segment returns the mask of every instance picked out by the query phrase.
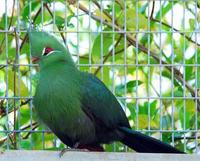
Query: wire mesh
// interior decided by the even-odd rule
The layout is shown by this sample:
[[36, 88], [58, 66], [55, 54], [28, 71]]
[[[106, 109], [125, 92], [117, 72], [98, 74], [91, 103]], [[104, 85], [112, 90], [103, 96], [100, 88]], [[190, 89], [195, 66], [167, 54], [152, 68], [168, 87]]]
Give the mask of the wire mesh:
[[[17, 0], [2, 0], [0, 4], [2, 10], [0, 14], [0, 107], [0, 143], [3, 148], [10, 149], [60, 149], [65, 146], [42, 124], [37, 124], [38, 120], [35, 114], [32, 101], [34, 94], [38, 78], [38, 65], [31, 63], [30, 43], [27, 40], [26, 28], [33, 26], [41, 30], [50, 32], [58, 36], [69, 50], [80, 71], [86, 71], [94, 74], [104, 82], [109, 89], [113, 92], [125, 111], [133, 129], [167, 142], [186, 152], [193, 153], [199, 153], [200, 137], [200, 131], [199, 127], [200, 119], [199, 113], [200, 109], [199, 97], [200, 77], [199, 62], [200, 64], [199, 48], [200, 44], [199, 35], [199, 21], [200, 5], [197, 0], [186, 0], [182, 1], [172, 0], [128, 0], [124, 1], [114, 0], [81, 0], [75, 1], [37, 0], [33, 1]], [[131, 150], [117, 143], [105, 147], [107, 151], [127, 151]]]

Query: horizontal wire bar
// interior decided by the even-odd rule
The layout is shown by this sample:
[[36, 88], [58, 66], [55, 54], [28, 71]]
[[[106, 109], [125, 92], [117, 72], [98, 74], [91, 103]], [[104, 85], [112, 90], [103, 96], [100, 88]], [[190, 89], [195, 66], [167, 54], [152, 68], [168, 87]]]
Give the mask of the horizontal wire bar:
[[[159, 1], [163, 2], [167, 2], [165, 1], [172, 2], [180, 2], [180, 0], [156, 0], [154, 1], [158, 1], [161, 2]], [[195, 0], [183, 0], [181, 1], [188, 2], [195, 2]], [[88, 0], [77, 0], [80, 2], [88, 2]], [[102, 0], [102, 2], [106, 1], [107, 2], [112, 2], [112, 0]], [[149, 0], [135, 0], [138, 1], [144, 1], [149, 2]], [[125, 0], [128, 2], [134, 1], [132, 0]]]
[[[193, 33], [197, 34], [200, 33], [200, 30], [184, 31], [176, 31], [172, 30], [168, 31], [154, 31], [142, 30], [144, 31], [140, 30], [136, 31], [124, 30], [118, 31], [120, 30], [112, 31], [113, 30], [109, 31], [87, 31], [89, 30], [83, 31], [69, 31], [71, 30], [63, 31], [65, 30], [61, 31], [62, 30], [58, 31], [47, 31], [50, 33], [66, 33], [68, 34], [73, 33], [71, 34], [82, 33], [86, 34], [88, 33], [93, 34], [91, 33], [97, 34], [101, 34], [99, 33], [105, 34], [103, 33], [108, 34], [121, 34], [125, 33], [134, 34], [145, 34], [143, 33], [150, 34], [154, 33], [157, 34], [172, 34], [170, 33], [181, 34]], [[5, 33], [12, 34], [16, 32], [14, 31], [7, 30], [9, 31], [4, 30], [0, 30], [0, 33]], [[27, 33], [26, 29], [25, 31], [21, 31], [19, 32], [26, 33]]]
[[130, 66], [141, 67], [178, 67], [180, 66], [185, 67], [189, 66], [187, 67], [200, 67], [200, 64], [76, 64], [79, 66], [124, 66], [122, 67], [126, 66]]
[[[193, 64], [195, 63], [191, 64], [159, 64], [161, 63], [157, 64], [150, 64], [146, 63], [148, 64], [76, 64], [77, 66], [90, 67], [108, 66], [124, 66], [122, 67], [126, 66], [141, 67], [200, 67], [200, 64]], [[40, 65], [36, 64], [0, 64], [0, 69], [1, 67], [14, 66], [24, 66], [33, 67], [37, 67]], [[79, 56], [80, 58], [82, 57], [80, 56]]]
[[[78, 26], [76, 29], [75, 27], [76, 31], [67, 29], [68, 30], [56, 31], [50, 31], [50, 33], [56, 33], [79, 34], [113, 34], [111, 35], [118, 34], [137, 34], [135, 35], [142, 34], [181, 34], [190, 35], [186, 41], [190, 42], [197, 45], [199, 44], [197, 39], [194, 40], [194, 34], [200, 34], [200, 30], [194, 29], [196, 30], [191, 30], [173, 29], [173, 23], [172, 28], [168, 28], [168, 30], [161, 29], [157, 31], [151, 31], [148, 26], [148, 30], [129, 30], [123, 29], [119, 31], [114, 29], [106, 31], [100, 31], [84, 30], [80, 30]], [[200, 64], [183, 64], [179, 63], [175, 64], [174, 63], [170, 64], [161, 64], [161, 60], [159, 64], [151, 64], [148, 62], [147, 64], [141, 63], [143, 64], [137, 64], [132, 63], [126, 64], [114, 64], [116, 63], [108, 64], [97, 63], [91, 64], [92, 63], [86, 64], [81, 64], [77, 63], [77, 67], [102, 67], [102, 72], [104, 67], [171, 67], [174, 69], [173, 67], [200, 67]], [[129, 96], [115, 97], [120, 100], [123, 99], [134, 99], [139, 100], [144, 99], [148, 99], [148, 103], [152, 99], [158, 99], [158, 101], [167, 100], [195, 100], [200, 99], [200, 97], [186, 96], [186, 88], [183, 93], [184, 93], [184, 97], [176, 97], [173, 93], [171, 97], [163, 96], [137, 96]], [[200, 135], [200, 131], [198, 128], [194, 129], [174, 129], [170, 130], [156, 129], [151, 129], [150, 122], [148, 129], [140, 130], [136, 130], [140, 132], [156, 133], [154, 132], [167, 133], [195, 133], [196, 135]], [[5, 134], [16, 133], [53, 133], [49, 130], [24, 130], [20, 129], [18, 130], [0, 130], [0, 133], [7, 133]], [[4, 67], [16, 66], [21, 67], [19, 66], [37, 67], [39, 64], [19, 64], [0, 64], [0, 71]], [[32, 101], [33, 97], [17, 96], [13, 97], [12, 95], [11, 97], [7, 95], [6, 97], [0, 97], [0, 99], [29, 99]], [[14, 30], [10, 30], [0, 30], [0, 34], [14, 34], [15, 32]], [[167, 2], [180, 2], [180, 0], [167, 0]], [[192, 2], [196, 3], [198, 1], [190, 0], [184, 0], [184, 2]], [[101, 2], [101, 6], [104, 1], [107, 2], [114, 2], [110, 0], [103, 0]], [[27, 33], [27, 30], [20, 30], [20, 33]], [[80, 0], [77, 2], [88, 2], [88, 0]], [[166, 2], [166, 0], [153, 0], [160, 2]], [[138, 1], [148, 2], [149, 4], [149, 0], [140, 0]], [[54, 21], [53, 25], [55, 25], [55, 12], [54, 15]], [[81, 59], [81, 55], [72, 55], [77, 56]], [[101, 30], [103, 25], [106, 26], [106, 23], [105, 25], [101, 23]], [[159, 59], [163, 60], [162, 54]], [[75, 17], [83, 16], [78, 14], [78, 16], [75, 15]], [[148, 45], [148, 49], [151, 47], [149, 43]], [[121, 53], [126, 53], [126, 48], [125, 50]], [[158, 51], [158, 55], [163, 52]], [[181, 72], [186, 69], [181, 68]], [[173, 70], [172, 69], [172, 73], [171, 77], [173, 77]], [[125, 92], [127, 87], [125, 83]], [[130, 1], [130, 2], [133, 0], [126, 0], [127, 2]], [[42, 15], [42, 23], [43, 21], [43, 13]], [[145, 19], [149, 19], [150, 15]], [[166, 25], [160, 24], [162, 27]], [[186, 60], [186, 59], [183, 55], [183, 59]], [[138, 109], [139, 104], [136, 104]], [[102, 54], [100, 58], [103, 58]], [[78, 45], [78, 50], [80, 48]], [[161, 73], [160, 77], [163, 75]], [[8, 137], [10, 135], [7, 135], [7, 139]], [[41, 140], [44, 142], [46, 140]], [[154, 22], [158, 23], [159, 26], [159, 22]], [[171, 120], [174, 122], [174, 119]], [[138, 89], [138, 85], [136, 88]], [[196, 92], [198, 91], [194, 89]], [[15, 106], [17, 107], [21, 105]], [[140, 122], [137, 124], [141, 124]], [[197, 41], [193, 42], [190, 41]], [[197, 87], [197, 85], [194, 86]], [[197, 123], [197, 117], [196, 120]], [[162, 126], [159, 127], [162, 128]], [[90, 12], [91, 14], [91, 9]], [[114, 22], [113, 25], [114, 27]], [[126, 27], [126, 22], [125, 25]], [[172, 24], [167, 24], [170, 25]], [[137, 29], [136, 25], [135, 26]], [[79, 44], [79, 39], [78, 42]], [[150, 50], [149, 53], [150, 55]], [[149, 113], [148, 116], [149, 118]]]
[[[147, 129], [149, 130], [145, 129], [141, 129], [143, 130], [136, 130], [134, 131], [143, 132], [150, 132], [154, 133], [152, 132], [168, 133], [177, 133], [181, 132], [185, 133], [189, 132], [198, 133], [200, 132], [200, 130], [193, 129], [183, 130], [178, 129], [176, 130], [166, 130], [156, 129], [158, 130], [154, 129]], [[0, 133], [26, 133], [24, 132], [39, 133], [44, 132], [49, 133], [53, 133], [52, 131], [48, 130], [4, 130], [6, 131], [0, 130]]]
[[[133, 96], [130, 96], [126, 97], [115, 97], [118, 99], [167, 99], [174, 100], [178, 99], [193, 100], [200, 99], [200, 95], [199, 97], [194, 97], [190, 96], [186, 97], [187, 96], [183, 97], [185, 96], [181, 97], [177, 97], [173, 96], [174, 97], [170, 97], [158, 96], [160, 97], [152, 96], [145, 96], [147, 97], [143, 96], [137, 96], [139, 97]], [[2, 97], [1, 95], [0, 99], [20, 99], [18, 100], [23, 99], [33, 99], [33, 97], [23, 97], [25, 96], [21, 97], [11, 97], [13, 96], [9, 97], [10, 96], [6, 97]]]

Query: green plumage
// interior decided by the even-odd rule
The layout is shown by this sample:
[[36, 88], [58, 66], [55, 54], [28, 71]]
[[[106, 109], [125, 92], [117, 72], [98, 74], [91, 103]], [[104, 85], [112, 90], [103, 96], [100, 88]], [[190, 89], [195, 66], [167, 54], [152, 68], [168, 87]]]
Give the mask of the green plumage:
[[[155, 139], [151, 139], [150, 137], [146, 136], [131, 132], [129, 123], [122, 108], [114, 96], [98, 78], [91, 74], [85, 73], [78, 70], [73, 62], [69, 53], [65, 47], [53, 36], [45, 32], [32, 31], [28, 33], [30, 38], [32, 56], [39, 58], [40, 74], [40, 78], [35, 92], [34, 103], [35, 109], [40, 119], [68, 146], [73, 147], [76, 145], [82, 145], [89, 149], [91, 147], [99, 147], [103, 143], [109, 143], [113, 141], [121, 141], [137, 151], [144, 152], [153, 152], [153, 143]], [[178, 150], [157, 140], [155, 145], [158, 147], [155, 152], [179, 152]], [[140, 144], [140, 140], [135, 139], [137, 134], [140, 139], [144, 138], [144, 142], [142, 146]], [[150, 138], [151, 145], [144, 145], [147, 139]], [[44, 49], [48, 48], [48, 50], [44, 53]], [[140, 149], [145, 146], [145, 150]]]
[[[69, 62], [69, 56], [66, 49], [61, 44], [57, 45], [58, 41], [50, 35], [44, 32], [32, 32], [30, 38], [32, 44], [32, 56], [40, 57], [40, 78], [34, 99], [34, 103], [36, 111], [40, 119], [55, 133], [59, 133], [60, 135], [64, 135], [70, 138], [70, 147], [77, 143], [84, 144], [94, 144], [107, 143], [116, 139], [117, 137], [113, 132], [113, 130], [106, 129], [104, 126], [100, 127], [96, 127], [95, 119], [100, 120], [100, 123], [108, 127], [116, 127], [120, 125], [129, 127], [128, 121], [120, 105], [110, 91], [108, 91], [104, 84], [94, 76], [90, 74], [78, 71], [71, 59]], [[51, 46], [56, 51], [47, 57], [37, 54], [42, 52], [45, 46]], [[108, 135], [115, 138], [114, 139], [107, 137], [109, 136], [102, 137], [105, 131], [108, 131]], [[91, 111], [86, 114], [85, 111]], [[41, 40], [42, 36], [45, 40]], [[37, 47], [35, 51], [33, 47]]]

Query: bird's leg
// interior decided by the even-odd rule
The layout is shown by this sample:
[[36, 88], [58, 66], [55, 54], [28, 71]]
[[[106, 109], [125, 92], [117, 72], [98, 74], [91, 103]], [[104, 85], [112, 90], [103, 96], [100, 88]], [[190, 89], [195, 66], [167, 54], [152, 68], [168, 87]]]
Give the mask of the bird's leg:
[[65, 152], [72, 151], [86, 152], [90, 151], [86, 149], [79, 149], [77, 148], [81, 145], [77, 142], [73, 147], [74, 148], [68, 149], [70, 148], [66, 148], [62, 149], [60, 153], [59, 152], [59, 157], [62, 157]]

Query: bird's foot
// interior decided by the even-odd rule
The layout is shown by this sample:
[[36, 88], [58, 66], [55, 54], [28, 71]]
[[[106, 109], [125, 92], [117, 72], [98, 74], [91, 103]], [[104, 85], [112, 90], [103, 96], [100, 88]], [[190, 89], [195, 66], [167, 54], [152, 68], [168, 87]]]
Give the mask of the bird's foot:
[[63, 148], [59, 154], [59, 157], [61, 157], [65, 154], [64, 153], [72, 151], [77, 152], [88, 152], [89, 150], [88, 149], [84, 149], [72, 148], [64, 148], [64, 150]]
[[62, 157], [65, 152], [73, 151], [80, 152], [86, 152], [93, 151], [100, 152], [104, 152], [103, 146], [102, 148], [100, 145], [93, 146], [89, 145], [82, 145], [78, 143], [77, 143], [72, 147], [74, 148], [64, 148], [59, 154], [60, 157]]

